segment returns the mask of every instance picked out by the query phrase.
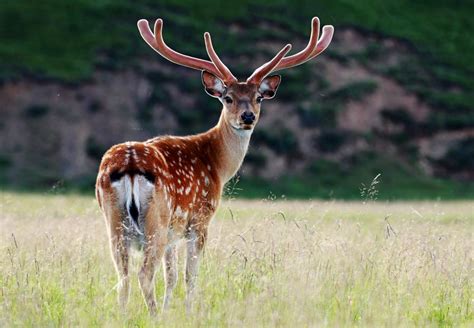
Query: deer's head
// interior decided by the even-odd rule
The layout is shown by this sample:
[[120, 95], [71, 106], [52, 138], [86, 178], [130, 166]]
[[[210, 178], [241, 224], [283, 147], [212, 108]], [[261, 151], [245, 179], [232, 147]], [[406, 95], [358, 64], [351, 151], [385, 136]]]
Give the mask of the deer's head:
[[296, 54], [285, 57], [291, 48], [291, 44], [286, 45], [273, 59], [256, 69], [250, 77], [244, 82], [239, 82], [237, 79], [220, 59], [213, 48], [211, 37], [209, 33], [204, 33], [205, 47], [211, 61], [188, 56], [175, 51], [166, 45], [162, 36], [163, 23], [161, 19], [156, 20], [153, 34], [147, 20], [138, 20], [138, 27], [142, 37], [155, 51], [168, 60], [177, 64], [202, 71], [202, 82], [207, 93], [211, 96], [219, 99], [223, 105], [223, 115], [226, 122], [236, 130], [252, 130], [259, 118], [261, 102], [267, 99], [272, 99], [276, 93], [282, 78], [278, 75], [269, 75], [273, 72], [299, 65], [315, 57], [325, 50], [330, 43], [335, 29], [329, 25], [323, 27], [323, 32], [319, 40], [319, 19], [315, 16], [312, 20], [310, 39], [306, 47]]

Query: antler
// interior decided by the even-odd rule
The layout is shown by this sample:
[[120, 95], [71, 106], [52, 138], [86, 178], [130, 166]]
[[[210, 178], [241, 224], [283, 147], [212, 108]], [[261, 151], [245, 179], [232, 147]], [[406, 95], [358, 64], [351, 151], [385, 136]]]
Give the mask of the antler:
[[140, 19], [137, 24], [138, 28], [143, 39], [157, 52], [163, 57], [176, 64], [199, 70], [205, 70], [217, 76], [227, 85], [238, 81], [232, 74], [229, 69], [225, 66], [216, 53], [213, 48], [210, 34], [206, 32], [204, 35], [206, 50], [211, 60], [209, 61], [182, 54], [168, 47], [164, 41], [162, 35], [163, 23], [162, 19], [157, 19], [154, 28], [154, 34], [151, 32], [147, 19]]
[[[312, 59], [317, 56], [327, 48], [333, 38], [334, 28], [332, 25], [327, 25], [323, 27], [323, 32], [321, 37], [318, 41], [320, 23], [318, 17], [313, 17], [311, 24], [311, 33], [309, 41], [306, 47], [301, 51], [296, 54], [287, 57], [283, 57], [289, 50], [285, 52], [284, 50], [288, 48], [288, 45], [283, 48], [272, 60], [257, 68], [247, 80], [247, 82], [252, 83], [259, 84], [266, 76], [275, 71], [296, 66], [304, 63]], [[277, 58], [283, 53], [283, 55], [278, 61]]]

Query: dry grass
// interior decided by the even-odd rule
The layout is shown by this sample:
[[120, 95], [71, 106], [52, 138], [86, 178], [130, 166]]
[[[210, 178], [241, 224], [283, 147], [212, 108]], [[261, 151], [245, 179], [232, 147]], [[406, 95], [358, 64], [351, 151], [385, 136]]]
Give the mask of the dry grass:
[[[104, 224], [93, 198], [76, 196], [46, 196], [0, 193], [0, 326], [141, 326], [167, 325], [179, 327], [188, 326], [461, 326], [474, 326], [473, 303], [473, 246], [474, 202], [375, 203], [260, 201], [227, 201], [223, 203], [210, 231], [210, 238], [200, 270], [200, 289], [194, 313], [186, 317], [184, 310], [184, 289], [181, 277], [170, 311], [154, 319], [147, 315], [135, 278], [128, 312], [119, 313], [114, 287], [116, 280], [108, 249]], [[161, 300], [163, 281], [160, 274], [157, 280], [157, 293]]]

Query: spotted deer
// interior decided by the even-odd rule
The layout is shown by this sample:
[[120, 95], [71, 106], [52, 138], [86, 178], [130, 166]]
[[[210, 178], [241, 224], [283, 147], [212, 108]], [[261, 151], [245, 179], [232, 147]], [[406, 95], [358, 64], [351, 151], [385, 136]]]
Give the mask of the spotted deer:
[[142, 142], [127, 142], [113, 146], [103, 155], [96, 183], [96, 196], [106, 221], [112, 256], [118, 276], [118, 298], [120, 306], [126, 306], [129, 294], [129, 252], [132, 244], [137, 243], [143, 251], [143, 262], [138, 274], [139, 282], [146, 305], [151, 313], [155, 313], [157, 309], [154, 287], [154, 279], [156, 268], [162, 259], [164, 269], [165, 287], [163, 310], [168, 307], [178, 278], [177, 259], [177, 241], [185, 239], [187, 252], [185, 268], [186, 296], [186, 309], [190, 309], [196, 286], [198, 263], [208, 235], [208, 226], [219, 205], [224, 185], [237, 172], [246, 154], [252, 132], [259, 118], [261, 101], [274, 97], [281, 80], [279, 75], [269, 75], [273, 72], [299, 65], [315, 57], [327, 48], [331, 41], [334, 30], [332, 26], [324, 26], [319, 39], [319, 18], [313, 17], [309, 42], [303, 50], [291, 56], [286, 56], [292, 47], [288, 43], [275, 57], [255, 70], [245, 82], [239, 82], [215, 53], [209, 32], [204, 33], [205, 46], [210, 61], [192, 57], [179, 53], [167, 46], [162, 37], [163, 20], [156, 20], [153, 34], [146, 19], [139, 20], [137, 25], [142, 37], [148, 45], [164, 58], [176, 64], [202, 71], [202, 82], [207, 94], [218, 99], [223, 105], [219, 121], [216, 126], [203, 133], [184, 137], [170, 136], [161, 136]]

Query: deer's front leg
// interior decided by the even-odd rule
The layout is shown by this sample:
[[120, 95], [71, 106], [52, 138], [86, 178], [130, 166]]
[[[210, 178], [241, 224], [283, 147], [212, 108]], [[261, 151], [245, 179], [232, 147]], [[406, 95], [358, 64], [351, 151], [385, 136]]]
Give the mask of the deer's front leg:
[[186, 281], [186, 309], [189, 313], [192, 309], [193, 301], [196, 285], [197, 273], [198, 275], [199, 260], [203, 250], [207, 237], [207, 226], [206, 228], [200, 229], [191, 228], [187, 237], [186, 244], [187, 248], [186, 267], [185, 277]]
[[151, 314], [155, 314], [157, 309], [156, 301], [154, 280], [156, 269], [162, 258], [167, 242], [167, 232], [169, 220], [169, 214], [164, 211], [162, 206], [156, 200], [152, 200], [145, 217], [145, 238], [144, 261], [139, 274], [139, 281], [143, 296], [147, 306]]

